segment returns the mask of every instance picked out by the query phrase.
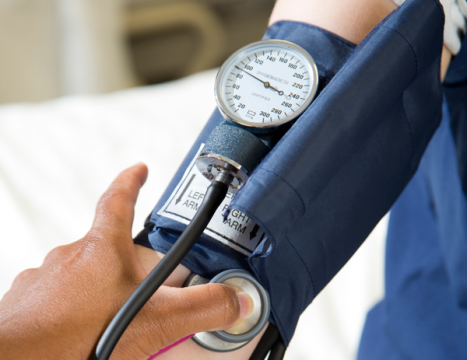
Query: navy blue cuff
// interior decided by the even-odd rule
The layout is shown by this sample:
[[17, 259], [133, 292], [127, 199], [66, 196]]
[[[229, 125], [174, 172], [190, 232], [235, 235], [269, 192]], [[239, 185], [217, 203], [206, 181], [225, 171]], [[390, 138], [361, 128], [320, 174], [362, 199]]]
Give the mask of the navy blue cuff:
[[[320, 90], [331, 80], [354, 50], [355, 45], [341, 38], [334, 34], [317, 27], [303, 23], [288, 21], [282, 21], [274, 24], [266, 31], [264, 39], [278, 39], [290, 41], [299, 45], [309, 52], [316, 62], [320, 77]], [[205, 141], [215, 127], [224, 120], [217, 109], [216, 109], [180, 167], [147, 221], [145, 230], [135, 239], [135, 243], [166, 253], [187, 225], [157, 214], [166, 202], [183, 176], [186, 169], [194, 157], [201, 144]], [[229, 269], [243, 269], [251, 271], [247, 257], [204, 234], [181, 264], [185, 266], [201, 276], [210, 278], [222, 271]], [[276, 323], [272, 317], [271, 322]], [[257, 253], [262, 253], [259, 248]]]
[[[264, 230], [274, 249], [265, 253], [258, 251], [248, 258], [204, 235], [182, 263], [192, 270], [208, 277], [228, 268], [241, 268], [252, 271], [269, 292], [272, 303], [273, 322], [277, 325], [285, 344], [289, 343], [300, 315], [313, 299], [354, 253], [382, 216], [387, 212], [415, 171], [425, 148], [440, 121], [442, 96], [439, 80], [439, 71], [444, 15], [438, 2], [433, 0], [409, 0], [379, 25], [354, 52], [353, 45], [331, 33], [307, 24], [288, 22], [273, 23], [264, 38], [276, 38], [294, 42], [306, 49], [316, 60], [320, 75], [329, 78], [329, 84], [262, 162], [233, 200], [232, 207], [243, 211]], [[156, 214], [173, 191], [196, 152], [212, 130], [223, 119], [216, 110], [152, 214], [150, 221], [155, 225], [148, 238], [152, 248], [165, 252], [186, 226]]]
[[[317, 63], [320, 76], [329, 80], [334, 76], [354, 49], [355, 45], [327, 31], [308, 24], [288, 21], [282, 21], [272, 25], [267, 31], [264, 38], [269, 39], [273, 38], [291, 41], [301, 46], [310, 53]], [[153, 229], [146, 237], [141, 236], [136, 239], [137, 244], [148, 246], [165, 254], [187, 225], [157, 214], [169, 197], [182, 177], [184, 172], [195, 155], [200, 146], [207, 138], [211, 132], [223, 119], [218, 110], [216, 109], [185, 159], [162, 197], [154, 209], [150, 218]], [[234, 250], [205, 235], [203, 235], [190, 253], [182, 263], [191, 270], [205, 277], [211, 277], [224, 270], [235, 268], [250, 270], [246, 257]]]

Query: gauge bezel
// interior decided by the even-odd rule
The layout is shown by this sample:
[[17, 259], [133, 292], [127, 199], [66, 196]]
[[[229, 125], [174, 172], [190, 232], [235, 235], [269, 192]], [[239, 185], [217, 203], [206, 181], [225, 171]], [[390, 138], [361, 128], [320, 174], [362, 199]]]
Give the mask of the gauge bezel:
[[[238, 124], [248, 127], [265, 129], [266, 128], [273, 128], [287, 123], [295, 119], [303, 113], [306, 108], [310, 105], [316, 94], [318, 87], [319, 79], [318, 70], [315, 61], [307, 51], [301, 47], [288, 41], [273, 39], [272, 39], [255, 42], [241, 48], [231, 55], [224, 63], [219, 70], [216, 77], [214, 92], [216, 101], [219, 109], [222, 115], [225, 119], [231, 120]], [[266, 123], [259, 123], [246, 120], [232, 112], [225, 102], [224, 102], [222, 94], [220, 92], [222, 88], [221, 85], [222, 77], [226, 70], [232, 66], [232, 63], [244, 53], [248, 52], [251, 49], [258, 46], [269, 45], [267, 44], [291, 49], [297, 52], [302, 56], [310, 63], [313, 74], [313, 84], [310, 84], [310, 90], [309, 95], [302, 105], [294, 113], [274, 122]]]

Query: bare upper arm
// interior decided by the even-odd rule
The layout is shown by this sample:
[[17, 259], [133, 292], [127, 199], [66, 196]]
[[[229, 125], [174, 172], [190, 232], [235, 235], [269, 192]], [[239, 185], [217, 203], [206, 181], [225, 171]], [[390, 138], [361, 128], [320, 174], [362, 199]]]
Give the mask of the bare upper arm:
[[[343, 38], [356, 44], [360, 43], [369, 33], [372, 29], [388, 15], [397, 8], [397, 4], [391, 0], [280, 0], [277, 1], [270, 19], [269, 24], [272, 24], [278, 21], [285, 20], [297, 21], [311, 24], [320, 27], [336, 34]], [[450, 51], [444, 46], [443, 48], [441, 66], [441, 80], [443, 80], [452, 57]]]

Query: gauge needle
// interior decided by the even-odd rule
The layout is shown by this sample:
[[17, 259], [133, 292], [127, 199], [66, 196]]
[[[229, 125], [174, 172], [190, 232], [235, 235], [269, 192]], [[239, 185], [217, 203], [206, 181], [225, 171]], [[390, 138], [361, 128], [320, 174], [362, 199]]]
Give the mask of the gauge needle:
[[236, 68], [242, 71], [243, 71], [254, 78], [258, 80], [264, 84], [265, 88], [270, 88], [276, 91], [277, 91], [280, 96], [284, 95], [284, 92], [279, 90], [272, 86], [271, 85], [269, 82], [266, 82], [260, 79], [252, 74], [248, 72], [243, 69], [242, 69], [235, 65]]

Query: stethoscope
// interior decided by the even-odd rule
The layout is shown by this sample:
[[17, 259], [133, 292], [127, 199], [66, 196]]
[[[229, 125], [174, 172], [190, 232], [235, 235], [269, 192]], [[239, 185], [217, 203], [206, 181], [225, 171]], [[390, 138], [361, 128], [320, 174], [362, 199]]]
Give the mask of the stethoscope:
[[[251, 173], [292, 124], [309, 105], [317, 93], [318, 85], [318, 71], [313, 58], [302, 48], [295, 44], [280, 40], [263, 40], [243, 47], [228, 58], [218, 72], [215, 84], [215, 95], [219, 110], [226, 120], [215, 128], [195, 162], [198, 169], [211, 183], [207, 189], [203, 202], [192, 220], [165, 256], [133, 293], [111, 321], [98, 343], [93, 360], [107, 360], [121, 336], [134, 317], [186, 256], [207, 227], [215, 212], [229, 191], [235, 193], [243, 186]], [[249, 294], [254, 304], [253, 313], [244, 321], [235, 327], [221, 331], [206, 332], [195, 334], [193, 340], [201, 346], [212, 351], [222, 352], [235, 350], [247, 344], [262, 331], [269, 318], [271, 306], [268, 293], [252, 275], [244, 270], [227, 270], [210, 279], [205, 279], [193, 273], [187, 280], [184, 286], [194, 286], [207, 283], [220, 283], [236, 287]], [[269, 352], [269, 360], [282, 359], [286, 349], [275, 326], [270, 324], [249, 360], [263, 360]]]

